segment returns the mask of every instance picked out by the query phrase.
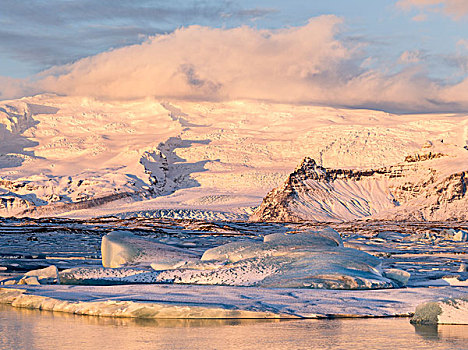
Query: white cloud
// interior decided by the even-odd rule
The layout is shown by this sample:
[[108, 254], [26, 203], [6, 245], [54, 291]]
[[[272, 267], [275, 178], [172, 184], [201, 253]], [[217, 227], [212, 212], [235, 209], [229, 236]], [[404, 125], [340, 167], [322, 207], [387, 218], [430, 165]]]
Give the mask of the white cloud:
[[[462, 88], [453, 87], [456, 98], [442, 93], [445, 88], [428, 79], [420, 64], [412, 64], [400, 73], [389, 75], [365, 65], [369, 58], [363, 54], [362, 43], [346, 44], [336, 38], [342, 20], [334, 16], [321, 16], [311, 19], [305, 26], [271, 30], [258, 30], [247, 26], [231, 29], [224, 29], [196, 26], [179, 29], [170, 34], [156, 36], [141, 44], [128, 46], [82, 59], [74, 63], [49, 69], [29, 80], [10, 80], [6, 83], [0, 82], [0, 95], [4, 98], [20, 97], [28, 94], [48, 92], [67, 95], [76, 95], [112, 99], [134, 99], [148, 97], [208, 100], [254, 99], [290, 103], [304, 103], [384, 109], [394, 111], [468, 110], [468, 96]], [[418, 55], [408, 53], [406, 59], [414, 61]]]

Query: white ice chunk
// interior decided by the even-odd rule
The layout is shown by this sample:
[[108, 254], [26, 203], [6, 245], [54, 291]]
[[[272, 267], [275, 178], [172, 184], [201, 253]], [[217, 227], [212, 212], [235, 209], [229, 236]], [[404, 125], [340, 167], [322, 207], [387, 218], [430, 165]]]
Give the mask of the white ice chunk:
[[23, 284], [32, 285], [40, 285], [40, 284], [37, 277], [35, 276], [31, 276], [29, 277], [24, 277], [17, 283], [20, 285], [25, 285]]
[[58, 270], [56, 266], [52, 265], [42, 269], [33, 270], [29, 271], [24, 274], [24, 277], [36, 277], [40, 284], [60, 283], [59, 278]]
[[453, 324], [468, 325], [468, 295], [463, 297], [454, 299], [447, 299], [443, 301], [425, 303], [418, 306], [411, 321], [412, 323], [429, 324]]
[[384, 276], [388, 278], [398, 282], [401, 286], [406, 286], [411, 275], [410, 273], [399, 269], [385, 269], [383, 273]]
[[210, 249], [204, 252], [201, 258], [202, 261], [217, 260], [227, 260], [233, 262], [262, 255], [266, 256], [272, 254], [273, 252], [267, 250], [265, 246], [261, 243], [255, 243], [247, 241], [243, 241], [241, 242], [234, 242], [230, 243]]
[[382, 231], [384, 232], [379, 232], [376, 237], [379, 238], [389, 241], [399, 241], [409, 236], [408, 234], [404, 234], [399, 232], [387, 231]]
[[468, 232], [467, 232], [463, 230], [452, 230], [454, 229], [450, 230], [453, 231], [452, 240], [462, 242], [467, 242], [468, 240]]
[[185, 265], [187, 265], [187, 261], [183, 260], [175, 260], [171, 261], [155, 262], [154, 262], [150, 264], [150, 265], [153, 270], [160, 271], [174, 269], [182, 267]]
[[148, 266], [152, 263], [157, 263], [169, 265], [174, 265], [181, 264], [186, 262], [200, 260], [197, 255], [187, 250], [160, 243], [147, 238], [136, 236], [127, 231], [114, 231], [103, 237], [101, 245], [102, 261], [103, 266], [114, 268], [124, 266], [130, 266], [135, 265]]
[[241, 242], [234, 242], [207, 250], [203, 255], [201, 260], [227, 260], [234, 262], [245, 259], [257, 257], [276, 256], [288, 255], [292, 250], [311, 249], [324, 250], [343, 245], [341, 238], [335, 230], [331, 229], [323, 229], [325, 230], [293, 234], [278, 233], [265, 236], [263, 243]]
[[380, 275], [377, 268], [381, 264], [378, 259], [366, 253], [354, 249], [339, 247], [335, 247], [325, 251], [317, 250], [292, 250], [289, 254], [265, 256], [261, 254], [257, 257], [240, 260], [229, 263], [216, 269], [208, 270], [183, 269], [164, 271], [157, 277], [163, 282], [190, 284], [212, 284], [246, 286], [258, 286], [276, 288], [315, 288], [338, 289], [371, 289], [396, 287], [392, 281]]
[[285, 245], [317, 246], [342, 246], [343, 242], [339, 233], [331, 228], [325, 228], [318, 231], [311, 231], [292, 234], [278, 233], [267, 235], [263, 238], [265, 243], [272, 242]]

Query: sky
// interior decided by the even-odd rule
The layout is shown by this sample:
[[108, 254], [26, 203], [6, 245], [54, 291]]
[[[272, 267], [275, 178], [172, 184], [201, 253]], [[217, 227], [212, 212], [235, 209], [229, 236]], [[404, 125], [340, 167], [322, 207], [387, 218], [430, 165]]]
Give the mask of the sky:
[[197, 1], [65, 0], [0, 0], [0, 99], [7, 99], [48, 92], [63, 95], [83, 95], [106, 99], [128, 99], [149, 97], [206, 100], [255, 99], [277, 102], [342, 106], [354, 108], [372, 108], [402, 113], [419, 112], [468, 112], [468, 0], [339, 0], [291, 1], [242, 0], [234, 1], [212, 0]]

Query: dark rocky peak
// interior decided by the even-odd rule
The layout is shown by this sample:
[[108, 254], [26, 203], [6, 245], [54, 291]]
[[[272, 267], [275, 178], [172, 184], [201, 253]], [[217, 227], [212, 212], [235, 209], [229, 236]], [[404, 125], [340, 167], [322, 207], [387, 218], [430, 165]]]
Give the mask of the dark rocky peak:
[[315, 162], [315, 160], [309, 157], [305, 157], [299, 166], [289, 175], [289, 183], [295, 183], [306, 180], [312, 180], [333, 181], [339, 179], [346, 179], [359, 180], [364, 177], [368, 177], [377, 174], [383, 175], [387, 174], [392, 177], [399, 177], [402, 170], [398, 167], [394, 167], [375, 169], [362, 170], [348, 169], [334, 169], [322, 167]]
[[435, 159], [448, 156], [447, 154], [441, 153], [433, 153], [430, 151], [427, 153], [418, 153], [413, 155], [409, 155], [405, 157], [405, 162], [410, 162], [408, 163], [415, 162], [419, 162], [428, 160]]

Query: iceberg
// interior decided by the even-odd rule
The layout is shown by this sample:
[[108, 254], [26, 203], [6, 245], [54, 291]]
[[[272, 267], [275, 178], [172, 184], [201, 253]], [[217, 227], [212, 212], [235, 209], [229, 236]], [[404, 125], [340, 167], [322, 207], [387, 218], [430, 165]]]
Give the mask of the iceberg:
[[305, 249], [287, 254], [285, 250], [282, 255], [273, 255], [267, 256], [261, 252], [262, 256], [244, 259], [210, 270], [201, 269], [197, 270], [188, 268], [163, 271], [158, 277], [161, 282], [191, 284], [207, 284], [266, 287], [271, 288], [310, 288], [333, 289], [369, 289], [392, 288], [399, 286], [398, 282], [382, 276], [378, 270], [380, 263], [378, 259], [364, 252], [349, 248], [339, 247], [325, 251], [314, 251]]
[[287, 255], [294, 251], [306, 248], [325, 250], [332, 247], [344, 246], [338, 232], [330, 228], [320, 231], [312, 231], [293, 234], [277, 233], [264, 236], [264, 243], [240, 242], [235, 242], [227, 244], [207, 250], [200, 259], [204, 261], [209, 260], [227, 260], [233, 262], [245, 259], [257, 257], [278, 256], [282, 256]]
[[17, 284], [22, 285], [30, 285], [53, 284], [60, 283], [60, 279], [58, 270], [55, 265], [51, 265], [45, 268], [33, 270], [27, 272], [22, 276], [18, 276], [10, 278], [3, 279], [0, 283], [2, 285], [13, 285]]
[[463, 230], [453, 230], [452, 228], [453, 234], [452, 239], [455, 241], [464, 242], [468, 242], [468, 232], [467, 232]]
[[150, 266], [153, 262], [154, 266], [159, 266], [163, 269], [167, 269], [173, 267], [179, 267], [190, 261], [194, 261], [199, 260], [199, 256], [192, 252], [183, 249], [160, 243], [150, 239], [137, 236], [127, 231], [120, 230], [111, 232], [103, 237], [101, 245], [102, 263], [104, 267], [116, 268], [124, 266]]
[[[246, 286], [256, 286], [274, 288], [314, 288], [337, 289], [365, 289], [394, 288], [405, 284], [409, 278], [409, 273], [394, 268], [387, 275], [383, 275], [381, 269], [381, 260], [367, 253], [355, 249], [343, 247], [339, 233], [329, 228], [323, 230], [289, 234], [279, 233], [265, 236], [263, 242], [234, 242], [207, 250], [203, 255], [200, 263], [195, 266], [189, 264], [183, 268], [164, 271], [157, 277], [161, 282], [172, 283], [197, 284], [212, 284]], [[208, 264], [205, 269], [203, 263]]]
[[[370, 289], [393, 288], [405, 285], [409, 278], [409, 273], [395, 269], [382, 271], [380, 259], [357, 249], [344, 247], [339, 233], [330, 228], [296, 233], [276, 233], [264, 236], [263, 242], [239, 241], [208, 249], [201, 257], [190, 251], [174, 247], [137, 236], [125, 231], [115, 231], [102, 238], [102, 263], [104, 268], [91, 270], [85, 268], [65, 271], [61, 273], [62, 281], [69, 284], [148, 283], [199, 284], [212, 285], [255, 286], [270, 288], [311, 288], [334, 289]], [[113, 267], [119, 270], [112, 271]]]

